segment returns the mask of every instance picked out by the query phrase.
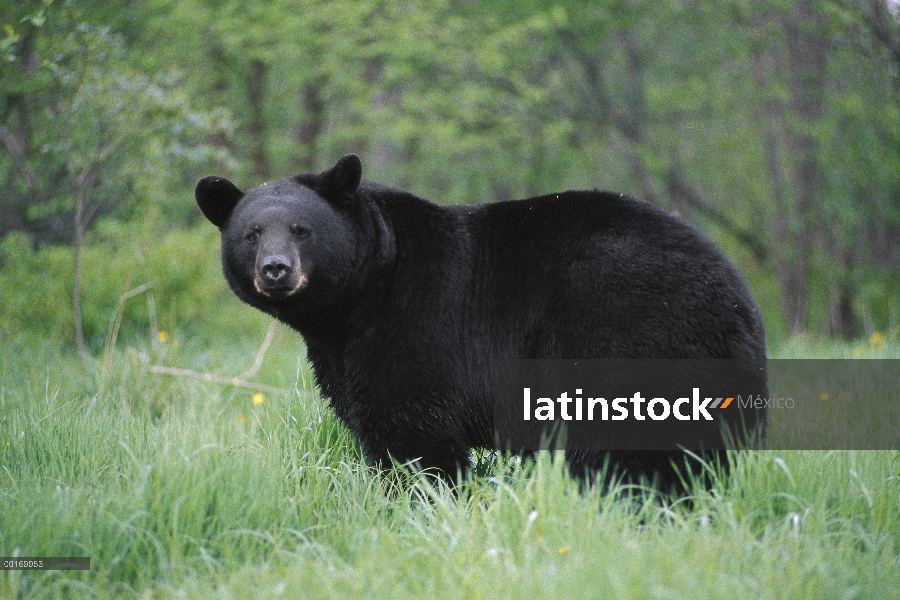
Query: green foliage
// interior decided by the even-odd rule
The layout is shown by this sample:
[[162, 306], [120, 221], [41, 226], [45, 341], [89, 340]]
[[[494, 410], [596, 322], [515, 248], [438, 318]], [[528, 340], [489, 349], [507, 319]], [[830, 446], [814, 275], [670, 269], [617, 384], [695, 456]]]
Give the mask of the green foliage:
[[[120, 296], [140, 285], [151, 283], [156, 326], [176, 338], [214, 339], [220, 335], [255, 338], [258, 331], [264, 331], [268, 318], [235, 299], [221, 274], [218, 233], [205, 222], [192, 228], [160, 229], [152, 220], [145, 226], [137, 221], [125, 226], [116, 221], [107, 220], [101, 223], [85, 248], [82, 313], [86, 339], [96, 353], [102, 350]], [[71, 273], [72, 258], [70, 247], [48, 246], [34, 249], [33, 241], [22, 233], [7, 235], [0, 243], [0, 291], [0, 338], [5, 343], [23, 344], [40, 337], [67, 348], [72, 348], [71, 278], [61, 275]], [[151, 332], [151, 311], [145, 294], [126, 303], [121, 335], [125, 342], [148, 337]]]
[[47, 65], [62, 101], [48, 116], [48, 124], [59, 136], [44, 146], [44, 152], [63, 158], [70, 176], [76, 178], [89, 169], [100, 171], [99, 188], [94, 192], [105, 203], [114, 205], [121, 196], [141, 198], [143, 202], [166, 201], [173, 191], [183, 189], [184, 178], [172, 175], [187, 166], [219, 164], [228, 169], [229, 154], [204, 142], [207, 137], [225, 133], [230, 127], [226, 112], [221, 109], [208, 113], [194, 111], [179, 84], [182, 74], [160, 72], [151, 76], [131, 70], [122, 60], [124, 55], [120, 39], [110, 35], [109, 31], [85, 25], [77, 25], [64, 42], [61, 49]]
[[2, 25], [2, 37], [0, 37], [0, 57], [7, 63], [15, 62], [19, 58], [15, 50], [15, 46], [22, 41], [23, 35], [27, 36], [32, 31], [30, 27], [39, 28], [45, 24], [47, 17], [47, 11], [55, 0], [26, 0], [15, 3], [15, 8], [8, 2], [3, 5], [5, 13]]
[[[633, 193], [683, 214], [716, 237], [754, 281], [752, 289], [775, 332], [804, 327], [834, 335], [861, 335], [891, 325], [889, 299], [898, 280], [900, 125], [894, 49], [900, 26], [883, 5], [841, 0], [788, 0], [776, 3], [597, 2], [584, 5], [525, 2], [369, 2], [318, 0], [267, 2], [188, 0], [176, 3], [160, 0], [120, 5], [6, 1], [0, 28], [0, 46], [8, 60], [0, 64], [0, 121], [23, 154], [0, 152], [0, 181], [7, 202], [0, 212], [0, 234], [25, 229], [40, 244], [72, 241], [70, 218], [87, 165], [99, 170], [89, 197], [97, 216], [139, 221], [155, 228], [183, 227], [196, 214], [189, 191], [197, 177], [217, 171], [246, 187], [291, 173], [321, 169], [349, 150], [363, 155], [366, 176], [447, 203], [492, 201], [576, 188], [603, 188]], [[834, 322], [840, 304], [853, 307], [844, 324]], [[786, 314], [795, 295], [803, 296], [800, 314]]]
[[[170, 66], [148, 73], [134, 68], [121, 37], [105, 26], [85, 22], [86, 15], [67, 3], [59, 7], [44, 3], [38, 16], [22, 19], [32, 26], [20, 34], [10, 23], [6, 27], [15, 60], [2, 67], [5, 84], [0, 104], [8, 120], [31, 137], [18, 141], [23, 155], [8, 173], [7, 185], [18, 186], [5, 215], [15, 218], [42, 243], [58, 237], [68, 240], [75, 234], [68, 225], [76, 208], [76, 197], [82, 197], [85, 225], [96, 215], [106, 214], [126, 218], [144, 214], [147, 206], [168, 201], [185, 189], [190, 169], [235, 168], [228, 150], [209, 141], [227, 136], [233, 126], [225, 109], [197, 110], [182, 88], [184, 74]], [[17, 177], [24, 170], [32, 177]]]

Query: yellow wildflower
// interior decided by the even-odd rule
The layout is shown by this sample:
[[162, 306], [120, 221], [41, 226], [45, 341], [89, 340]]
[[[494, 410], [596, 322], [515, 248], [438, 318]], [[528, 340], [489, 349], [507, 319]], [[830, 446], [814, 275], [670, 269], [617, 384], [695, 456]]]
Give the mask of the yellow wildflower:
[[264, 395], [261, 393], [256, 393], [252, 396], [252, 400], [253, 404], [258, 406], [263, 404], [265, 399]]

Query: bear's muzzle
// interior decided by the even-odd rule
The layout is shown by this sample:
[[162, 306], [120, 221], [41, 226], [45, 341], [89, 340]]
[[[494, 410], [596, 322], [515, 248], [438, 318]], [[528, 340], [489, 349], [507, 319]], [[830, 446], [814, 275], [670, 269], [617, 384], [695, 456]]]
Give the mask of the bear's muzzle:
[[257, 269], [254, 285], [258, 292], [268, 297], [285, 298], [292, 295], [306, 283], [306, 276], [299, 269], [295, 270], [290, 259], [282, 255], [270, 255], [263, 259]]

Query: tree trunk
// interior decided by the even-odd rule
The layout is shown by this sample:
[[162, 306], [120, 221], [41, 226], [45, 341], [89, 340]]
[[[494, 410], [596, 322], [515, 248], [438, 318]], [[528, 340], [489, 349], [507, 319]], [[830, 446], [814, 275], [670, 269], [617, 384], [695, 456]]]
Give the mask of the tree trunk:
[[81, 260], [84, 226], [83, 220], [85, 197], [84, 199], [85, 189], [79, 185], [76, 194], [76, 205], [74, 219], [75, 234], [74, 239], [74, 256], [73, 293], [72, 304], [76, 346], [79, 359], [83, 368], [87, 368], [87, 356], [82, 326], [80, 300], [81, 274]]
[[[403, 150], [392, 140], [382, 136], [371, 138], [368, 144], [367, 153], [374, 173], [384, 173], [394, 166], [403, 162]], [[378, 90], [384, 76], [384, 59], [376, 57], [366, 60], [363, 78], [367, 86], [373, 90]], [[399, 91], [377, 91], [370, 96], [370, 106], [376, 114], [384, 111], [386, 107], [391, 107], [399, 105], [402, 99]], [[404, 182], [397, 182], [398, 185], [403, 186]]]
[[[827, 53], [816, 31], [821, 18], [807, 0], [798, 0], [790, 12], [779, 14], [776, 22], [781, 34], [761, 37], [759, 42], [772, 44], [765, 48], [754, 48], [750, 64], [764, 100], [759, 118], [764, 153], [771, 180], [774, 205], [773, 225], [776, 273], [781, 293], [783, 312], [789, 329], [797, 334], [807, 328], [806, 312], [809, 296], [809, 280], [815, 241], [821, 242], [833, 259], [840, 240], [826, 243], [818, 201], [821, 189], [816, 140], [809, 132], [822, 113]], [[848, 287], [842, 285], [843, 293], [831, 295], [830, 321], [840, 329], [840, 321], [846, 313], [847, 300], [842, 298]], [[783, 77], [789, 93], [786, 102], [779, 101], [770, 90]], [[764, 32], [772, 24], [768, 18], [759, 17], [755, 19], [755, 26]], [[797, 124], [793, 127], [787, 127], [792, 118]], [[775, 41], [783, 36], [784, 42]]]
[[317, 168], [316, 144], [323, 127], [325, 107], [320, 95], [321, 82], [313, 81], [302, 87], [301, 94], [301, 99], [303, 107], [304, 121], [298, 128], [296, 136], [300, 146], [298, 157], [296, 161], [298, 172], [314, 172]]
[[816, 11], [809, 0], [798, 0], [783, 25], [787, 42], [787, 80], [789, 96], [788, 104], [800, 124], [791, 133], [788, 146], [794, 159], [794, 192], [797, 215], [801, 225], [801, 237], [797, 242], [811, 254], [814, 239], [829, 258], [832, 280], [826, 328], [829, 335], [835, 337], [855, 335], [857, 324], [852, 309], [853, 289], [849, 282], [853, 259], [847, 248], [840, 228], [836, 222], [829, 229], [821, 204], [822, 182], [818, 157], [818, 142], [810, 132], [824, 113], [824, 96], [827, 86], [828, 48], [820, 33], [823, 23], [823, 16]]
[[75, 181], [76, 193], [76, 204], [74, 218], [74, 253], [73, 294], [72, 303], [76, 345], [77, 351], [82, 367], [86, 369], [88, 359], [82, 326], [80, 299], [82, 251], [87, 219], [87, 212], [86, 208], [89, 194], [95, 180], [95, 173], [94, 163], [90, 163], [82, 172]]
[[248, 101], [251, 113], [248, 129], [251, 139], [251, 160], [254, 170], [254, 177], [260, 180], [269, 180], [270, 172], [266, 152], [263, 105], [266, 65], [260, 60], [254, 60], [251, 64], [249, 73], [246, 80]]
[[[0, 141], [13, 157], [13, 167], [2, 191], [4, 200], [0, 202], [0, 239], [11, 230], [28, 230], [27, 213], [28, 205], [41, 200], [38, 177], [27, 161], [32, 131], [31, 117], [34, 101], [33, 94], [24, 93], [19, 96], [7, 94], [5, 101], [10, 104], [7, 108], [9, 118], [16, 117], [16, 124], [11, 131], [0, 123]], [[18, 60], [9, 67], [27, 71], [30, 78], [39, 68], [38, 54], [34, 49], [33, 35], [25, 35], [19, 43]], [[29, 188], [27, 195], [22, 195], [12, 174], [18, 172]]]
[[[211, 72], [216, 75], [210, 90], [211, 95], [210, 106], [221, 106], [229, 104], [225, 93], [228, 88], [228, 81], [226, 75], [234, 69], [228, 61], [219, 41], [209, 28], [205, 33], [205, 45], [208, 49], [211, 63]], [[216, 148], [226, 148], [233, 150], [230, 141], [225, 133], [221, 131], [207, 136], [206, 142]]]
[[[774, 210], [772, 228], [775, 240], [774, 257], [776, 275], [781, 293], [782, 310], [789, 329], [795, 333], [804, 331], [806, 324], [807, 283], [809, 267], [809, 251], [808, 236], [802, 229], [804, 223], [791, 223], [788, 197], [790, 183], [779, 156], [781, 146], [788, 137], [785, 125], [785, 106], [769, 92], [772, 85], [772, 78], [778, 76], [778, 46], [765, 51], [759, 48], [754, 49], [751, 59], [754, 76], [764, 98], [761, 113], [758, 117], [762, 138], [764, 154], [771, 181]], [[766, 27], [765, 23], [758, 21], [757, 27]]]

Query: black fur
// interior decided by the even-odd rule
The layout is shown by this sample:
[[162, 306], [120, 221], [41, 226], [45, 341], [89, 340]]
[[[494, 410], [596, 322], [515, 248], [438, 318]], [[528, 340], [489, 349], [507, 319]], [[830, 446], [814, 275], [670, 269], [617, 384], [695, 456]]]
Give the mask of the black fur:
[[[251, 189], [235, 200], [234, 185], [202, 179], [195, 192], [202, 211], [221, 229], [223, 271], [233, 291], [244, 301], [280, 319], [304, 335], [317, 383], [339, 417], [359, 439], [370, 462], [382, 465], [419, 458], [423, 467], [436, 467], [451, 475], [468, 464], [469, 449], [493, 445], [492, 363], [501, 358], [765, 358], [765, 337], [759, 313], [739, 272], [714, 243], [693, 226], [651, 204], [624, 195], [597, 191], [573, 191], [523, 200], [474, 205], [444, 206], [362, 179], [358, 157], [349, 154], [325, 173], [301, 175]], [[295, 292], [253, 287], [260, 261], [270, 254], [298, 257], [294, 277], [307, 279]], [[613, 461], [633, 473], [661, 473], [664, 483], [673, 481], [668, 462], [676, 453], [656, 452], [614, 452]], [[574, 451], [568, 455], [573, 473], [599, 468], [605, 455]], [[304, 229], [305, 235], [292, 234], [292, 226]]]

